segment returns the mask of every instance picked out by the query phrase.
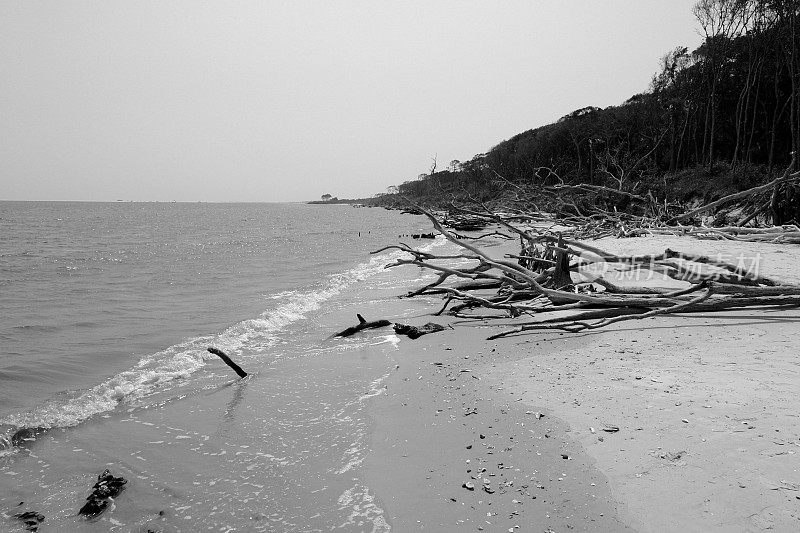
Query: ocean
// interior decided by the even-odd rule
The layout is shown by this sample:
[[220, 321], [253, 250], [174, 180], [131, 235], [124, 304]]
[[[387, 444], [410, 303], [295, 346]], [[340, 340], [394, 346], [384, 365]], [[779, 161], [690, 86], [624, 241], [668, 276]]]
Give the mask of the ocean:
[[[9, 515], [31, 509], [47, 517], [42, 527], [54, 531], [389, 531], [379, 500], [362, 480], [359, 467], [368, 449], [370, 422], [363, 407], [396, 365], [392, 355], [397, 339], [388, 327], [344, 340], [329, 336], [357, 322], [356, 312], [369, 319], [417, 317], [431, 310], [425, 301], [397, 299], [398, 295], [433, 278], [416, 267], [383, 268], [403, 254], [395, 250], [369, 253], [397, 241], [399, 235], [431, 231], [427, 220], [393, 211], [337, 205], [276, 204], [0, 202], [0, 514], [0, 530], [23, 530]], [[89, 521], [75, 516], [99, 473], [107, 468], [130, 481], [111, 511]], [[242, 380], [206, 349], [209, 345], [222, 349], [250, 374]], [[440, 239], [412, 242], [429, 248], [444, 245]]]

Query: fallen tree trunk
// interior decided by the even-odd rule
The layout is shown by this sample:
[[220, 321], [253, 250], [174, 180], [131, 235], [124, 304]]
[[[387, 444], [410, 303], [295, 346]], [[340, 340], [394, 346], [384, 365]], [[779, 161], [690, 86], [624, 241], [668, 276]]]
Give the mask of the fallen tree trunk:
[[688, 219], [696, 215], [725, 204], [735, 200], [762, 193], [775, 188], [782, 184], [793, 180], [800, 179], [800, 172], [790, 173], [794, 165], [795, 158], [793, 153], [791, 162], [782, 176], [764, 185], [759, 186], [737, 193], [731, 194], [688, 212], [673, 218], [672, 222]]
[[360, 324], [348, 328], [332, 336], [335, 337], [349, 337], [356, 333], [365, 329], [370, 329], [383, 327], [391, 325], [391, 322], [387, 320], [380, 320], [368, 322], [359, 314], [356, 314]]
[[[643, 308], [621, 309], [612, 309], [580, 314], [570, 317], [563, 317], [544, 320], [536, 323], [523, 324], [516, 327], [491, 336], [486, 339], [492, 340], [525, 332], [533, 331], [556, 330], [574, 333], [589, 329], [596, 329], [617, 322], [642, 319], [664, 314], [714, 312], [739, 308], [770, 307], [795, 307], [800, 306], [800, 296], [792, 295], [770, 297], [736, 298], [721, 299], [708, 302], [704, 301], [707, 296], [705, 295], [694, 300], [673, 307], [643, 311]], [[594, 323], [588, 323], [584, 321], [599, 318], [604, 319]]]
[[405, 335], [412, 339], [416, 339], [424, 335], [441, 331], [447, 329], [443, 326], [435, 323], [427, 323], [420, 327], [396, 323], [394, 326], [394, 331], [398, 334]]
[[[448, 313], [455, 316], [477, 319], [508, 318], [570, 310], [578, 312], [570, 316], [561, 316], [518, 324], [509, 330], [493, 335], [490, 339], [539, 330], [556, 330], [574, 333], [601, 328], [623, 321], [638, 320], [674, 313], [712, 312], [734, 308], [800, 305], [800, 286], [782, 283], [759, 274], [757, 270], [742, 263], [735, 265], [710, 256], [666, 249], [663, 253], [625, 256], [609, 253], [597, 247], [550, 233], [518, 228], [498, 215], [484, 214], [520, 236], [522, 250], [519, 255], [505, 255], [519, 259], [519, 263], [493, 258], [474, 244], [462, 241], [443, 227], [429, 211], [421, 210], [444, 237], [464, 250], [459, 254], [437, 256], [401, 245], [392, 247], [411, 254], [411, 259], [400, 258], [386, 268], [412, 264], [438, 273], [438, 280], [408, 295], [443, 293], [447, 299], [437, 314]], [[685, 283], [681, 288], [661, 289], [650, 286], [616, 284], [605, 277], [609, 271], [649, 277], [656, 274]], [[730, 233], [741, 232], [742, 236], [781, 236], [800, 231], [794, 226], [761, 229], [734, 227], [719, 228]], [[596, 264], [606, 269], [588, 280], [571, 282], [570, 274], [582, 275]], [[473, 280], [458, 286], [444, 286], [452, 277]], [[448, 266], [440, 260], [459, 259], [459, 266]], [[485, 289], [499, 285], [496, 295], [487, 294]], [[687, 226], [687, 233], [706, 229]], [[490, 310], [501, 313], [483, 314], [478, 309]], [[449, 303], [458, 302], [447, 311]]]

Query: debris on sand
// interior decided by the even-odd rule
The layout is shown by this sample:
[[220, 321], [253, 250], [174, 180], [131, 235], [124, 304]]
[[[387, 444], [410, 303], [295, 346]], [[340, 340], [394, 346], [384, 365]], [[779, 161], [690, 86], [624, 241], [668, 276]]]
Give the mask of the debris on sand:
[[[43, 514], [33, 511], [26, 511], [11, 515], [24, 523], [26, 531], [37, 532], [40, 524], [45, 520], [45, 516]], [[25, 502], [20, 502], [20, 506]]]
[[396, 323], [393, 326], [394, 330], [397, 334], [406, 335], [412, 339], [416, 339], [426, 334], [438, 332], [445, 330], [445, 326], [430, 322], [422, 326], [421, 327]]
[[122, 477], [114, 477], [107, 468], [98, 477], [98, 481], [94, 484], [92, 492], [86, 499], [88, 500], [79, 511], [78, 514], [86, 516], [90, 518], [97, 516], [105, 511], [111, 501], [120, 493], [124, 490], [127, 480]]

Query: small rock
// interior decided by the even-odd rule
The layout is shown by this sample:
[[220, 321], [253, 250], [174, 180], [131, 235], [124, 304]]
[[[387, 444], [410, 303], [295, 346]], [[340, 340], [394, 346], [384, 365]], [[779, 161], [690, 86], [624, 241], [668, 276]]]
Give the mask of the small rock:
[[[27, 511], [15, 514], [12, 516], [22, 521], [25, 525], [25, 531], [37, 532], [38, 530], [39, 524], [45, 520], [45, 516], [39, 513], [32, 511]], [[22, 505], [23, 501], [19, 504]]]
[[465, 488], [470, 491], [473, 491], [475, 487], [474, 488], [474, 483], [470, 482], [467, 482], [461, 485], [463, 486], [461, 487]]

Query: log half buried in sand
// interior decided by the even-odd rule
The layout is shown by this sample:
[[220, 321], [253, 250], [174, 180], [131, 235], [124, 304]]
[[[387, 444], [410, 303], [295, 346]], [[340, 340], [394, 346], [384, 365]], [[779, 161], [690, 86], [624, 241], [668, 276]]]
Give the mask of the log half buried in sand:
[[383, 327], [391, 325], [391, 322], [387, 320], [380, 320], [368, 322], [359, 314], [357, 315], [360, 324], [348, 328], [332, 336], [335, 337], [348, 337], [364, 329], [370, 329]]
[[410, 325], [406, 325], [398, 323], [394, 324], [394, 330], [397, 334], [406, 335], [412, 339], [416, 339], [426, 334], [442, 331], [446, 329], [446, 327], [439, 324], [429, 322], [420, 327]]
[[214, 347], [208, 347], [207, 350], [211, 353], [218, 356], [224, 362], [237, 373], [238, 376], [242, 378], [246, 377], [248, 374], [240, 367], [234, 362], [222, 351]]

